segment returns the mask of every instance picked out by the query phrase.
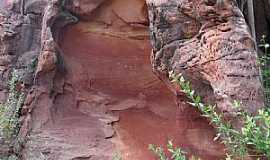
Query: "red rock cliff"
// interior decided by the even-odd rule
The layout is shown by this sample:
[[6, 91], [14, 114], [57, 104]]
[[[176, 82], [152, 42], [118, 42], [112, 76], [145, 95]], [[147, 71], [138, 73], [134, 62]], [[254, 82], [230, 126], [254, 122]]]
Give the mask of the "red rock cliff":
[[[155, 40], [152, 36], [153, 53], [154, 57], [152, 64], [157, 72], [162, 64], [168, 60], [166, 55], [174, 55], [173, 63], [165, 64], [179, 71], [181, 67], [188, 67], [198, 64], [195, 77], [202, 78], [208, 85], [199, 85], [199, 90], [207, 91], [206, 95], [215, 99], [216, 90], [224, 92], [228, 91], [230, 96], [241, 97], [245, 98], [252, 91], [256, 104], [262, 104], [260, 84], [258, 80], [252, 43], [243, 18], [237, 14], [238, 10], [232, 6], [227, 6], [221, 17], [225, 16], [223, 24], [210, 23], [210, 28], [202, 28], [208, 20], [201, 21], [200, 17], [215, 19], [217, 15], [207, 17], [209, 11], [217, 13], [213, 6], [202, 5], [202, 8], [195, 9], [201, 1], [189, 1], [188, 6], [182, 5], [183, 9], [187, 9], [188, 14], [205, 13], [198, 17], [185, 17], [177, 9], [177, 4], [171, 3], [158, 4], [148, 1], [148, 7], [144, 0], [53, 0], [49, 1], [41, 0], [23, 0], [19, 1], [0, 1], [0, 28], [1, 36], [0, 45], [1, 101], [6, 100], [8, 76], [13, 68], [19, 70], [27, 95], [22, 111], [20, 137], [25, 140], [16, 148], [11, 148], [8, 152], [14, 152], [24, 160], [37, 159], [62, 160], [105, 160], [112, 159], [113, 154], [120, 152], [123, 158], [131, 160], [154, 159], [147, 149], [148, 144], [166, 144], [167, 140], [174, 139], [175, 144], [181, 146], [189, 153], [208, 160], [222, 158], [224, 155], [223, 146], [212, 140], [215, 135], [213, 129], [204, 118], [200, 117], [197, 111], [189, 107], [184, 112], [175, 104], [176, 98], [166, 85], [153, 74], [150, 59], [152, 47], [150, 43], [148, 10], [150, 14], [150, 27], [151, 33], [157, 35]], [[235, 76], [226, 72], [236, 71], [249, 66], [250, 70], [243, 69], [244, 76]], [[241, 23], [236, 26], [229, 24], [236, 17]], [[37, 66], [29, 69], [29, 65], [37, 58]], [[224, 57], [236, 59], [225, 63]], [[222, 110], [224, 103], [222, 98], [219, 102]], [[233, 56], [238, 51], [233, 48], [245, 51]], [[251, 86], [240, 90], [241, 85]], [[242, 67], [234, 63], [239, 60]], [[212, 35], [218, 33], [217, 40]], [[226, 41], [231, 38], [236, 42]], [[227, 36], [222, 42], [223, 34]], [[158, 53], [165, 56], [154, 56]], [[199, 56], [201, 61], [195, 61]], [[167, 81], [162, 74], [163, 81]], [[194, 75], [188, 74], [191, 79]], [[246, 77], [250, 75], [251, 81]]]

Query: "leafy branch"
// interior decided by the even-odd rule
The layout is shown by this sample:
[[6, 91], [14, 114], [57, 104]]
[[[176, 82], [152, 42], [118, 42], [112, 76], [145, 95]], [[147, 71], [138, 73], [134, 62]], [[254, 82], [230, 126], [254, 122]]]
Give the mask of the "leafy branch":
[[[258, 115], [253, 116], [241, 109], [241, 103], [236, 101], [234, 103], [234, 107], [238, 110], [237, 114], [242, 121], [243, 119], [243, 125], [241, 130], [234, 129], [230, 123], [231, 122], [224, 122], [222, 115], [216, 112], [216, 106], [202, 103], [202, 100], [200, 96], [196, 95], [194, 90], [192, 90], [190, 83], [185, 80], [181, 74], [175, 74], [172, 72], [169, 73], [172, 82], [177, 84], [186, 95], [191, 101], [190, 104], [200, 110], [203, 116], [208, 118], [211, 124], [215, 126], [217, 131], [217, 135], [214, 140], [221, 138], [223, 143], [224, 143], [230, 154], [226, 157], [232, 157], [235, 159], [242, 159], [246, 156], [266, 157], [270, 158], [270, 112], [267, 110], [260, 110]], [[251, 155], [250, 153], [254, 153], [256, 155]]]

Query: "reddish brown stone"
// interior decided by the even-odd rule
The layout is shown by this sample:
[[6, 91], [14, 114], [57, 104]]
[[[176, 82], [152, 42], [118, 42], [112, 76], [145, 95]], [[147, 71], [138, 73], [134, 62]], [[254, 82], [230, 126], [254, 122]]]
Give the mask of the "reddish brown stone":
[[[151, 48], [148, 27], [148, 10], [144, 0], [66, 0], [64, 4], [59, 0], [37, 0], [17, 1], [1, 0], [0, 5], [0, 91], [1, 99], [5, 99], [9, 74], [15, 66], [23, 78], [28, 96], [22, 109], [22, 125], [19, 136], [23, 141], [23, 149], [18, 152], [14, 149], [5, 150], [5, 154], [15, 152], [25, 160], [36, 159], [62, 160], [73, 159], [106, 160], [111, 159], [113, 154], [120, 151], [124, 159], [133, 160], [154, 159], [153, 155], [147, 150], [147, 144], [152, 143], [164, 146], [169, 139], [173, 139], [176, 145], [182, 147], [189, 155], [194, 154], [208, 160], [221, 159], [224, 155], [223, 145], [212, 141], [215, 133], [213, 128], [209, 125], [206, 119], [202, 118], [196, 110], [177, 100], [180, 105], [176, 105], [175, 95], [152, 72], [150, 58]], [[208, 6], [200, 0], [187, 0], [177, 1], [178, 5], [171, 5], [174, 1], [160, 0], [149, 2], [150, 25], [153, 49], [152, 62], [155, 71], [165, 83], [170, 84], [166, 76], [169, 69], [173, 69], [178, 72], [183, 71], [182, 67], [187, 68], [184, 74], [193, 81], [198, 90], [210, 99], [217, 98], [218, 108], [227, 109], [231, 114], [231, 99], [220, 97], [217, 91], [229, 93], [229, 98], [245, 99], [247, 96], [255, 98], [254, 102], [249, 101], [245, 103], [248, 110], [256, 111], [249, 106], [261, 104], [260, 89], [254, 55], [253, 43], [247, 31], [247, 27], [237, 8], [231, 5], [227, 5], [219, 13], [214, 6]], [[150, 2], [157, 2], [152, 6]], [[254, 94], [247, 94], [257, 90]], [[170, 57], [174, 58], [168, 63]], [[224, 107], [227, 101], [229, 105]], [[247, 75], [251, 75], [249, 80]]]
[[[216, 99], [211, 103], [217, 104], [217, 108], [225, 115], [235, 120], [235, 122], [240, 121], [236, 116], [234, 104], [235, 100], [242, 102], [243, 109], [251, 113], [256, 113], [259, 109], [264, 107], [263, 91], [260, 79], [259, 67], [257, 61], [255, 46], [244, 19], [239, 9], [235, 3], [226, 2], [222, 8], [222, 10], [214, 4], [209, 4], [202, 0], [187, 1], [185, 0], [162, 1], [148, 0], [151, 36], [153, 47], [152, 62], [153, 68], [157, 75], [171, 88], [172, 84], [168, 80], [168, 72], [173, 71], [176, 73], [182, 73], [185, 78], [187, 78], [198, 93], [206, 97], [212, 97]], [[204, 88], [208, 85], [208, 89]]]

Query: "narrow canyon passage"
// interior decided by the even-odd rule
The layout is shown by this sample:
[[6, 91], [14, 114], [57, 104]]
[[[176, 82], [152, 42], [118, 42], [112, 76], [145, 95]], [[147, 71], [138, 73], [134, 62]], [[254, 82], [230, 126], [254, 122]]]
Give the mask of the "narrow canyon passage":
[[[108, 152], [104, 154], [117, 153], [121, 153], [123, 160], [154, 160], [155, 158], [148, 149], [148, 144], [156, 144], [165, 146], [168, 140], [173, 140], [175, 145], [180, 146], [191, 155], [198, 156], [206, 160], [215, 160], [223, 157], [223, 146], [213, 141], [215, 135], [214, 130], [205, 119], [199, 116], [195, 109], [191, 108], [186, 118], [180, 117], [174, 97], [162, 82], [156, 78], [151, 69], [150, 59], [151, 47], [148, 34], [147, 19], [142, 12], [145, 4], [140, 1], [131, 1], [127, 4], [120, 0], [116, 0], [111, 3], [106, 3], [98, 9], [89, 19], [81, 21], [78, 24], [67, 27], [62, 33], [60, 44], [66, 70], [64, 90], [64, 96], [59, 96], [56, 100], [56, 110], [54, 118], [53, 118], [58, 125], [71, 125], [70, 130], [73, 130], [70, 141], [81, 141], [81, 145], [87, 145], [87, 141], [95, 141], [89, 148], [92, 153], [95, 146], [97, 151]], [[125, 11], [129, 8], [129, 12]]]

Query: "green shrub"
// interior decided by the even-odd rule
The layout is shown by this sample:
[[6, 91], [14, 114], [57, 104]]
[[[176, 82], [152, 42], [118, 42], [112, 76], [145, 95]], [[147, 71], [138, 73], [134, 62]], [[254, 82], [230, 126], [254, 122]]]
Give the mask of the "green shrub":
[[225, 144], [227, 148], [229, 153], [227, 157], [231, 157], [234, 159], [241, 159], [246, 156], [255, 156], [259, 158], [264, 157], [270, 158], [270, 114], [269, 110], [260, 110], [258, 115], [252, 116], [246, 112], [241, 109], [241, 103], [236, 101], [235, 100], [234, 107], [238, 110], [237, 114], [244, 123], [242, 129], [239, 131], [233, 128], [231, 124], [228, 122], [223, 121], [223, 116], [215, 111], [216, 106], [208, 105], [202, 103], [200, 96], [196, 95], [194, 90], [191, 89], [190, 83], [185, 81], [185, 80], [181, 74], [177, 75], [170, 71], [170, 77], [174, 83], [178, 84], [186, 95], [191, 100], [190, 104], [200, 110], [203, 116], [207, 117], [210, 121], [217, 129], [217, 136], [215, 139], [221, 138], [223, 143]]
[[17, 133], [19, 128], [19, 111], [24, 101], [25, 97], [25, 95], [20, 88], [19, 84], [20, 86], [21, 81], [17, 71], [15, 70], [14, 70], [8, 83], [9, 90], [8, 97], [6, 103], [0, 105], [0, 137], [4, 138], [6, 140], [12, 140]]
[[[170, 153], [171, 154], [170, 159], [175, 160], [187, 160], [186, 155], [185, 157], [185, 152], [180, 149], [181, 148], [174, 147], [172, 141], [169, 141], [167, 145], [167, 149]], [[155, 145], [151, 144], [149, 146], [149, 150], [153, 152], [159, 159], [160, 160], [169, 160], [169, 159], [166, 155], [162, 147], [159, 147]]]

